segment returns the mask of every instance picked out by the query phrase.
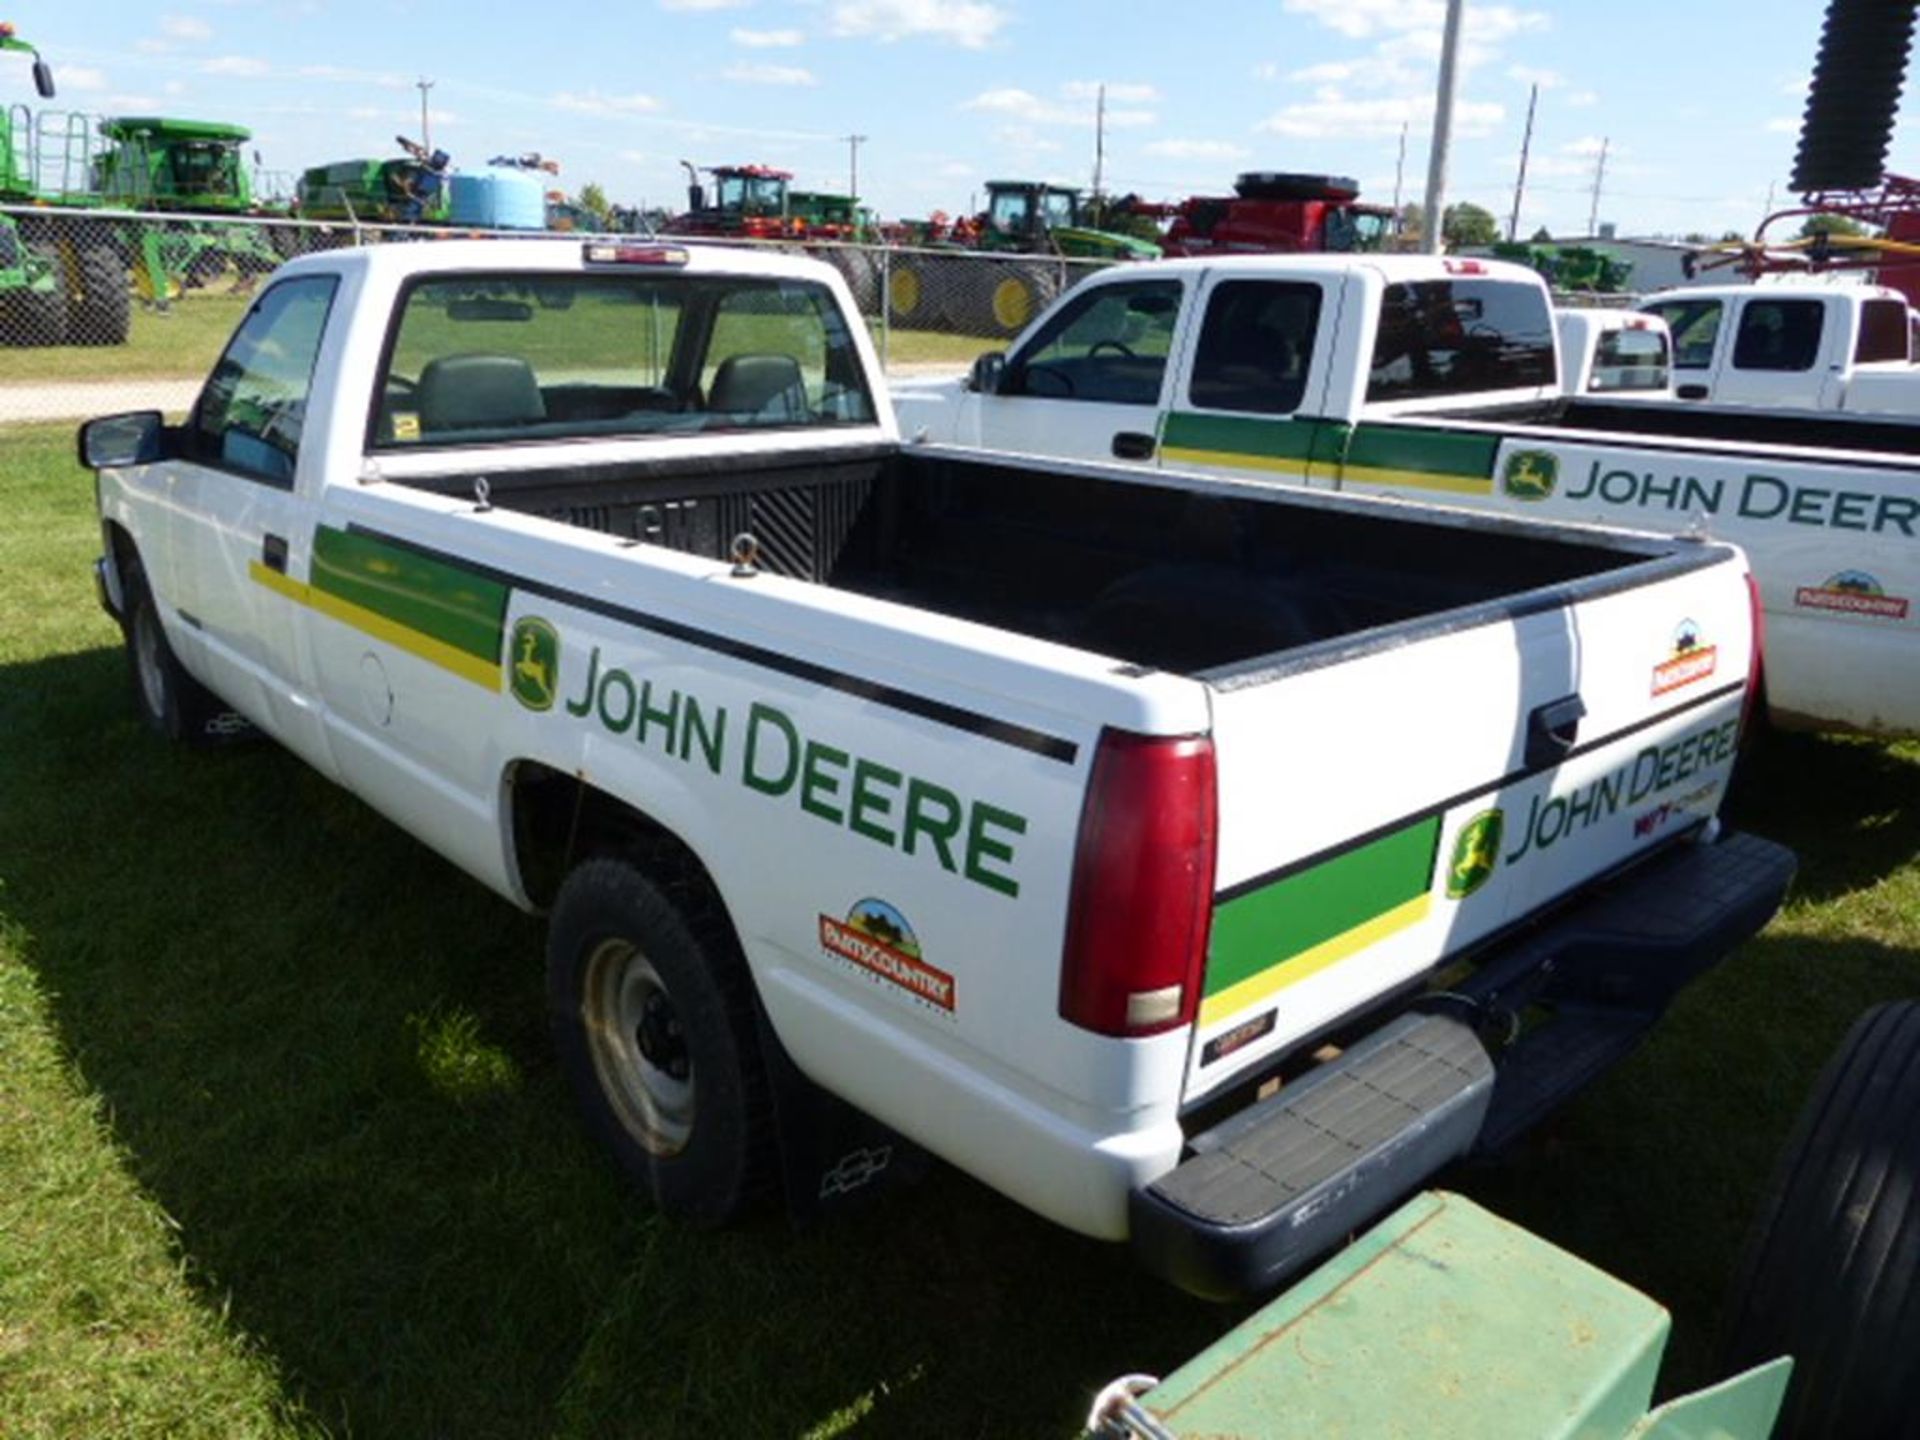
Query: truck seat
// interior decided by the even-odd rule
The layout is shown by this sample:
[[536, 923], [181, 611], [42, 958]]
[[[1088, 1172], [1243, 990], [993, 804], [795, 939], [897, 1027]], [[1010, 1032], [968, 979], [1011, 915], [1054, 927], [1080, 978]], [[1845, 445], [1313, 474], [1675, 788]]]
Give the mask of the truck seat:
[[708, 399], [708, 411], [750, 415], [761, 419], [802, 421], [808, 418], [808, 408], [801, 368], [793, 357], [780, 354], [741, 354], [728, 357], [716, 370]]
[[547, 419], [545, 403], [532, 368], [521, 358], [505, 355], [470, 353], [437, 357], [421, 370], [415, 398], [423, 432], [432, 433], [454, 430], [534, 424]]

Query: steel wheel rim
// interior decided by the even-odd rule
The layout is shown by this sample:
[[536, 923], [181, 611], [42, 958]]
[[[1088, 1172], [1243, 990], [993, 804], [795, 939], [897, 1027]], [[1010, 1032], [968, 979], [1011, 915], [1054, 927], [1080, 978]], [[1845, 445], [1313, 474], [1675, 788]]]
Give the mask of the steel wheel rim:
[[149, 606], [143, 606], [136, 613], [134, 625], [134, 648], [136, 672], [144, 701], [154, 716], [164, 716], [166, 712], [166, 678], [161, 655], [161, 638], [157, 619]]
[[628, 940], [603, 939], [590, 954], [586, 967], [583, 1014], [588, 1045], [600, 1087], [624, 1129], [651, 1154], [665, 1159], [681, 1153], [690, 1139], [695, 1117], [695, 1077], [677, 1007], [653, 963]]

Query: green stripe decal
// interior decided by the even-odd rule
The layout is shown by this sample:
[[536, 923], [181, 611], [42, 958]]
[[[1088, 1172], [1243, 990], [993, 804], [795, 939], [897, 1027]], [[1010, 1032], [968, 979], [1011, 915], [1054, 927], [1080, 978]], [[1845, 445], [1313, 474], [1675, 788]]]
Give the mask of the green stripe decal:
[[1248, 418], [1175, 412], [1166, 415], [1162, 437], [1162, 447], [1178, 450], [1201, 451], [1225, 457], [1241, 455], [1272, 460], [1332, 460], [1337, 458], [1340, 439], [1347, 427], [1343, 423], [1307, 418]]
[[1431, 887], [1441, 826], [1437, 815], [1415, 823], [1219, 905], [1214, 912], [1204, 991], [1209, 997], [1425, 895]]
[[1404, 471], [1487, 480], [1492, 476], [1499, 445], [1499, 437], [1396, 426], [1362, 425], [1356, 429], [1344, 459], [1346, 464], [1371, 469]]
[[337, 597], [476, 658], [496, 665], [500, 661], [508, 587], [484, 575], [368, 535], [321, 527], [316, 532], [310, 585], [316, 590]]

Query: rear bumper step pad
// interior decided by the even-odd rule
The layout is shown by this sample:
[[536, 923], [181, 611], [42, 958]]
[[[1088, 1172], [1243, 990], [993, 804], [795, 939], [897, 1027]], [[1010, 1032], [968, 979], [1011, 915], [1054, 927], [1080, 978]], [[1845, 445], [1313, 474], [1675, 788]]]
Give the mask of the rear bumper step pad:
[[[1270, 1289], [1351, 1231], [1366, 1225], [1456, 1157], [1509, 1142], [1631, 1051], [1681, 987], [1767, 923], [1783, 898], [1796, 866], [1791, 851], [1751, 835], [1730, 835], [1714, 844], [1683, 844], [1594, 889], [1590, 896], [1517, 934], [1487, 956], [1441, 1011], [1403, 1014], [1325, 1064], [1189, 1141], [1190, 1158], [1131, 1198], [1132, 1244], [1146, 1266], [1194, 1294], [1224, 1299]], [[1493, 1057], [1477, 1036], [1474, 1023], [1490, 1012], [1517, 1012], [1534, 1003], [1552, 1007], [1558, 1016]]]

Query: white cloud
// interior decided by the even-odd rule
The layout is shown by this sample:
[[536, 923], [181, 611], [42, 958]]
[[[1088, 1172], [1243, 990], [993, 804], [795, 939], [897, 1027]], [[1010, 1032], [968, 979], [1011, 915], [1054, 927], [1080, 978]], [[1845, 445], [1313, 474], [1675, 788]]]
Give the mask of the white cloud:
[[136, 112], [158, 108], [154, 98], [145, 95], [117, 93], [103, 97], [103, 103], [122, 113]]
[[1232, 142], [1212, 140], [1188, 140], [1171, 139], [1151, 142], [1143, 147], [1145, 153], [1160, 157], [1182, 160], [1238, 160], [1248, 157], [1251, 153], [1248, 148]]
[[812, 72], [802, 67], [765, 64], [735, 64], [722, 72], [724, 78], [735, 83], [780, 86], [814, 86], [819, 82]]
[[1506, 72], [1508, 77], [1522, 84], [1537, 84], [1542, 90], [1551, 90], [1562, 87], [1565, 83], [1565, 77], [1555, 70], [1519, 64], [1509, 66]]
[[840, 36], [875, 39], [884, 42], [923, 36], [974, 49], [986, 47], [1006, 22], [1008, 13], [997, 5], [980, 0], [836, 0], [831, 13], [832, 32]]
[[1598, 104], [1600, 98], [1597, 92], [1590, 90], [1583, 90], [1568, 94], [1564, 99], [1564, 104], [1571, 108], [1588, 108]]
[[209, 40], [213, 34], [211, 26], [198, 17], [179, 15], [166, 15], [161, 18], [159, 25], [161, 34], [174, 41], [192, 42]]
[[270, 74], [272, 68], [267, 61], [255, 57], [232, 55], [211, 58], [200, 65], [202, 73], [212, 75], [255, 78]]
[[175, 79], [169, 79], [164, 82], [162, 87], [164, 92], [169, 95], [179, 95], [185, 93], [188, 88], [185, 82]]
[[109, 86], [104, 72], [97, 68], [74, 66], [62, 66], [58, 73], [59, 84], [64, 88], [77, 91], [90, 92], [105, 91]]
[[[1342, 83], [1354, 79], [1358, 66], [1349, 62], [1324, 62], [1287, 73], [1287, 79], [1307, 84]], [[1276, 67], [1262, 67], [1270, 70]]]
[[585, 94], [565, 91], [556, 93], [549, 98], [549, 104], [561, 110], [597, 114], [623, 114], [632, 115], [656, 112], [664, 108], [663, 102], [652, 96], [638, 92], [625, 95], [604, 95], [596, 89], [589, 89]]
[[1061, 91], [1066, 98], [1076, 100], [1096, 101], [1103, 85], [1108, 103], [1136, 104], [1156, 101], [1162, 97], [1156, 87], [1147, 83], [1124, 83], [1076, 81], [1062, 84]]
[[[960, 108], [1009, 116], [1031, 125], [1066, 125], [1092, 127], [1095, 122], [1095, 106], [1089, 101], [1065, 103], [1045, 99], [1022, 89], [1009, 87], [984, 92], [963, 103]], [[1157, 117], [1150, 111], [1109, 108], [1104, 119], [1109, 128], [1127, 128], [1152, 124]]]
[[747, 48], [789, 48], [801, 46], [805, 38], [802, 32], [796, 29], [758, 30], [735, 28], [730, 31], [730, 38], [733, 43]]
[[[1294, 138], [1325, 138], [1339, 136], [1397, 136], [1403, 124], [1420, 133], [1429, 126], [1432, 101], [1425, 97], [1366, 99], [1324, 99], [1288, 105], [1255, 126], [1258, 131]], [[1454, 131], [1461, 138], [1478, 138], [1489, 134], [1505, 117], [1505, 107], [1498, 103], [1460, 100], [1455, 106]]]
[[1782, 116], [1771, 118], [1766, 122], [1764, 127], [1766, 131], [1771, 133], [1796, 134], [1800, 131], [1802, 124], [1801, 116]]
[[936, 173], [942, 177], [953, 178], [964, 178], [973, 176], [977, 173], [972, 165], [959, 161], [947, 161], [938, 167]]
[[356, 120], [373, 120], [386, 116], [389, 112], [377, 107], [367, 106], [351, 107], [347, 112], [348, 118]]
[[[1430, 31], [1437, 37], [1445, 22], [1445, 0], [1283, 0], [1284, 12], [1305, 15], [1349, 38], [1366, 39], [1376, 35]], [[1476, 5], [1464, 10], [1463, 35], [1473, 40], [1493, 43], [1524, 30], [1543, 28], [1547, 23], [1546, 14], [1505, 5]]]
[[749, 0], [658, 0], [662, 9], [670, 11], [708, 12], [743, 7]]

